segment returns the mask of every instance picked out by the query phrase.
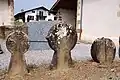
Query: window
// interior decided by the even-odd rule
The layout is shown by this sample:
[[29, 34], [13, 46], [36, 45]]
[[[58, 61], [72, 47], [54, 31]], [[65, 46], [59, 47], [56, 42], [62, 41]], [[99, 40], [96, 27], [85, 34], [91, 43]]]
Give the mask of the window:
[[51, 15], [49, 12], [48, 15]]
[[35, 13], [35, 11], [32, 11], [32, 13]]
[[30, 21], [31, 20], [34, 20], [34, 16], [29, 16]]
[[39, 11], [39, 15], [42, 16], [43, 16], [43, 11]]
[[46, 16], [44, 16], [36, 15], [36, 19], [37, 21], [41, 20], [45, 20]]
[[28, 23], [30, 20], [34, 20], [34, 16], [32, 16], [28, 15], [27, 20]]
[[52, 19], [48, 19], [48, 21], [52, 21]]
[[54, 20], [57, 20], [57, 17], [54, 17]]

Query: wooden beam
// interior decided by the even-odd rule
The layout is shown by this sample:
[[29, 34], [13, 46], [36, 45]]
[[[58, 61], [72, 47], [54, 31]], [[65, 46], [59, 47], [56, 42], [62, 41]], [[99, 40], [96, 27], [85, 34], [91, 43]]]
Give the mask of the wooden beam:
[[78, 34], [78, 40], [81, 40], [82, 28], [82, 12], [83, 4], [83, 0], [77, 0], [77, 12], [76, 16], [77, 14], [76, 21], [76, 30], [80, 30], [76, 32], [80, 32]]

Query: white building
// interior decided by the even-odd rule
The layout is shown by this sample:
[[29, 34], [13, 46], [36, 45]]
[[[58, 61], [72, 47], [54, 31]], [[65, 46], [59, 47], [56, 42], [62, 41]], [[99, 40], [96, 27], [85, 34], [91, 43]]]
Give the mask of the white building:
[[54, 14], [44, 7], [39, 7], [37, 8], [32, 9], [25, 11], [23, 11], [15, 15], [15, 18], [16, 20], [21, 19], [24, 21], [22, 22], [30, 22], [43, 20], [48, 21], [53, 21], [54, 19]]
[[[82, 10], [80, 10], [80, 13], [82, 13], [82, 15], [80, 14], [77, 15], [81, 15], [82, 18], [80, 18], [79, 24], [81, 24], [81, 26], [78, 27], [80, 27], [82, 26], [82, 31], [81, 40], [84, 40], [89, 42], [93, 42], [96, 38], [105, 37], [111, 38], [116, 44], [118, 44], [118, 40], [120, 35], [120, 0], [79, 0], [84, 2], [83, 3], [78, 5], [82, 5]], [[51, 10], [56, 11], [58, 12], [55, 14], [60, 14], [62, 18], [62, 20], [73, 25], [74, 26], [76, 26], [77, 3], [78, 0], [57, 0], [57, 2], [55, 3], [51, 9]], [[80, 31], [79, 28], [76, 27], [76, 28], [78, 32]]]

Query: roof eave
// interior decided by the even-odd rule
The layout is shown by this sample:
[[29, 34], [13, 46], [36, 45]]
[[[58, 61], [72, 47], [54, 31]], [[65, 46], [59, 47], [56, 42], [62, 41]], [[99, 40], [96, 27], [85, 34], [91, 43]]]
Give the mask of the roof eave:
[[55, 7], [57, 6], [60, 1], [61, 0], [57, 0], [50, 10], [50, 11], [54, 11]]
[[30, 11], [38, 9], [42, 9], [48, 11], [50, 11], [48, 9], [43, 6], [42, 6], [40, 7], [39, 7], [31, 9], [21, 12], [20, 12], [15, 15], [22, 14], [23, 14]]

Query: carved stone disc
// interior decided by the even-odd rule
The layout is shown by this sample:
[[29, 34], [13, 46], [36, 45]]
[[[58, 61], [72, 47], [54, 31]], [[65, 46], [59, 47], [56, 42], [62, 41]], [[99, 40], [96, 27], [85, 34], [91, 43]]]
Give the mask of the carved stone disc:
[[16, 31], [12, 33], [8, 36], [8, 37], [6, 41], [6, 46], [8, 50], [12, 53], [15, 53], [16, 51], [22, 53], [23, 53], [27, 52], [29, 47], [28, 38], [26, 34], [24, 32], [20, 31]]

